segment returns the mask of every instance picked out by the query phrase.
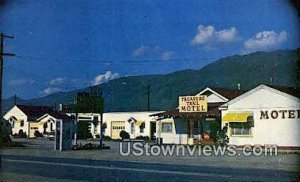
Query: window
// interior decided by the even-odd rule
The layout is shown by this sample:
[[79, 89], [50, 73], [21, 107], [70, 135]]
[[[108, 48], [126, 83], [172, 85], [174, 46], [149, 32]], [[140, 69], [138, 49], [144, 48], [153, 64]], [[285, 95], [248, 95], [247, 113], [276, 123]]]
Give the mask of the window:
[[23, 127], [24, 125], [24, 120], [21, 120], [20, 123], [20, 127]]
[[162, 123], [162, 133], [172, 133], [172, 123]]
[[11, 124], [12, 128], [14, 128], [15, 123], [17, 120], [13, 115], [9, 120], [9, 121]]
[[242, 123], [238, 122], [238, 123], [233, 122], [229, 123], [229, 127], [231, 128], [231, 135], [234, 136], [248, 136], [252, 135], [252, 127], [254, 127], [254, 123], [253, 118], [254, 117], [250, 116], [247, 118], [247, 122], [240, 122]]
[[139, 128], [140, 128], [140, 133], [144, 133], [145, 126], [145, 122], [144, 122], [142, 123], [141, 124]]

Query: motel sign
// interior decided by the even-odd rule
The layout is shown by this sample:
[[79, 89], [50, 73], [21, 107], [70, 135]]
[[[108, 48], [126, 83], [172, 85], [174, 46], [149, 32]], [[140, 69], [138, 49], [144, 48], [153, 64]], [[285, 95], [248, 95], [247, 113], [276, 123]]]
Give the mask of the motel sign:
[[202, 95], [198, 96], [180, 96], [179, 99], [179, 112], [207, 112], [207, 97]]

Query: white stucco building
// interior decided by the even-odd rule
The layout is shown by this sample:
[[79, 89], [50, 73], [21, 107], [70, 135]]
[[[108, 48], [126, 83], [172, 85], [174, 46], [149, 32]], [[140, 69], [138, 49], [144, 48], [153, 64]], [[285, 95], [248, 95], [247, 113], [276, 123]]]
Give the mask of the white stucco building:
[[6, 113], [3, 117], [6, 120], [11, 124], [12, 132], [12, 134], [17, 134], [21, 132], [26, 133], [27, 137], [31, 138], [35, 137], [34, 134], [35, 131], [39, 131], [41, 134], [54, 132], [55, 130], [55, 122], [60, 119], [70, 119], [69, 117], [64, 114], [57, 111], [53, 110], [53, 108], [44, 106], [36, 106], [20, 105], [16, 105]]
[[[106, 124], [106, 128], [103, 135], [111, 137], [113, 139], [118, 139], [120, 138], [119, 133], [123, 130], [129, 133], [131, 139], [134, 139], [139, 136], [148, 136], [149, 138], [153, 138], [156, 132], [156, 117], [149, 116], [158, 112], [152, 112], [148, 111], [150, 112], [118, 112], [104, 113], [103, 116], [103, 124], [104, 122]], [[100, 126], [98, 126], [98, 130], [100, 130]]]
[[240, 145], [245, 145], [247, 144], [254, 145], [258, 144], [263, 145], [273, 144], [284, 147], [300, 147], [300, 89], [291, 87], [282, 87], [274, 86], [260, 85], [255, 88], [224, 104], [220, 108], [222, 112], [222, 126], [228, 125], [229, 144]]

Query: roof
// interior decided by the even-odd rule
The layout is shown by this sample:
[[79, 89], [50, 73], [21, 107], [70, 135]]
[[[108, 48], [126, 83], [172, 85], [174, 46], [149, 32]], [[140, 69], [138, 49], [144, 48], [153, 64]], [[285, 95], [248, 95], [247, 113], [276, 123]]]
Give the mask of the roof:
[[300, 88], [298, 87], [291, 87], [279, 86], [263, 84], [261, 84], [256, 87], [241, 95], [220, 106], [220, 109], [226, 109], [228, 106], [229, 105], [233, 104], [239, 100], [244, 98], [252, 94], [260, 89], [266, 89], [270, 91], [279, 93], [280, 94], [284, 94], [284, 95], [289, 97], [293, 99], [299, 99], [300, 97]]
[[174, 117], [179, 116], [214, 116], [212, 117], [220, 116], [220, 112], [218, 108], [222, 103], [211, 103], [213, 104], [208, 103], [208, 111], [206, 112], [190, 112], [180, 113], [178, 108], [169, 110], [164, 112], [162, 112], [155, 114], [149, 116], [158, 116], [162, 117], [162, 116], [166, 117], [170, 117], [170, 116]]
[[29, 119], [30, 117], [30, 120], [36, 120], [41, 117], [45, 115], [46, 114], [48, 114], [54, 117], [54, 118], [61, 119], [66, 119], [70, 117], [68, 116], [64, 113], [59, 112], [55, 110], [51, 107], [45, 106], [39, 106], [21, 105], [15, 105], [25, 114], [26, 114]]
[[70, 119], [75, 117], [69, 116], [66, 114], [65, 113], [54, 110], [52, 110], [52, 112], [46, 114], [48, 114], [53, 117], [57, 119]]
[[[169, 110], [164, 112], [162, 112], [155, 114], [149, 115], [152, 116], [162, 116], [166, 117], [173, 116], [220, 116], [220, 112], [218, 108], [220, 106], [225, 103], [208, 103], [208, 111], [206, 112], [195, 112], [179, 113], [179, 109], [178, 108]], [[245, 93], [246, 92], [241, 90], [235, 89], [230, 89], [214, 87], [207, 87], [207, 88], [201, 91], [200, 93], [205, 95], [205, 92], [208, 91], [216, 92], [218, 94], [222, 97], [227, 98], [225, 99], [231, 100]]]
[[214, 91], [218, 93], [228, 99], [231, 100], [245, 93], [246, 91], [235, 89], [220, 88], [218, 87], [208, 87], [210, 88]]
[[53, 108], [46, 106], [39, 106], [23, 105], [16, 105], [21, 111], [29, 117], [33, 117], [38, 118], [44, 115], [45, 114], [49, 113], [53, 111]]
[[266, 84], [266, 86], [267, 86], [280, 91], [290, 95], [295, 96], [295, 97], [300, 98], [300, 87], [290, 87], [280, 86], [270, 85]]

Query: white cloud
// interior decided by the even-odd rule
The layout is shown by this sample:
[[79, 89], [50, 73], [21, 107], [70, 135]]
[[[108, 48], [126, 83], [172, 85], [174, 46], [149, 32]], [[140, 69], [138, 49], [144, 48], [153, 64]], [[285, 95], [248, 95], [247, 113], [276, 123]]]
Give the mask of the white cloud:
[[64, 78], [56, 78], [50, 81], [50, 85], [59, 85], [65, 82], [67, 80]]
[[145, 46], [142, 45], [142, 46], [133, 51], [132, 56], [135, 57], [140, 57], [144, 55], [148, 52], [149, 52], [150, 48], [151, 47]]
[[167, 52], [163, 52], [161, 55], [161, 59], [163, 60], [167, 60], [165, 61], [172, 59], [175, 55], [176, 54], [172, 51], [165, 51]]
[[63, 91], [63, 90], [57, 87], [48, 87], [42, 91], [43, 94], [48, 95], [54, 93]]
[[267, 51], [274, 50], [280, 48], [287, 39], [288, 38], [288, 34], [286, 31], [282, 31], [279, 33], [277, 33], [273, 31], [261, 31], [263, 32], [258, 32], [255, 36], [249, 39], [244, 42], [244, 47], [242, 51], [242, 53], [248, 53], [258, 51]]
[[112, 80], [120, 76], [119, 75], [118, 73], [112, 73], [111, 71], [107, 71], [105, 74], [101, 74], [97, 76], [93, 79], [91, 83], [92, 83], [93, 86], [101, 84], [110, 80]]
[[27, 84], [31, 84], [35, 82], [34, 81], [29, 79], [23, 78], [20, 79], [12, 80], [8, 82], [8, 85], [13, 87], [17, 87], [22, 86]]
[[191, 41], [191, 44], [194, 45], [199, 45], [205, 47], [211, 47], [224, 43], [228, 43], [236, 41], [238, 38], [238, 32], [236, 28], [235, 27], [227, 28], [229, 29], [224, 29], [217, 31], [215, 27], [212, 25], [205, 26], [203, 25], [199, 25], [197, 29], [197, 33]]

